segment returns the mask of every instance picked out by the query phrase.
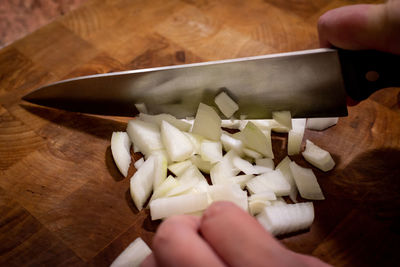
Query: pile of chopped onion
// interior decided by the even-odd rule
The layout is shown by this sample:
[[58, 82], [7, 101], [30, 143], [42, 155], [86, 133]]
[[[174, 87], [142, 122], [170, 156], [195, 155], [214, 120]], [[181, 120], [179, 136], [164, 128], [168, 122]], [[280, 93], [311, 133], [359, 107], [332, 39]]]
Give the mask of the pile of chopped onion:
[[[168, 114], [151, 115], [142, 113], [135, 119], [129, 121], [126, 132], [116, 132], [112, 134], [111, 148], [115, 163], [123, 176], [127, 176], [131, 160], [130, 153], [131, 143], [135, 152], [141, 152], [145, 158], [135, 162], [136, 173], [131, 177], [130, 192], [136, 206], [140, 211], [148, 201], [152, 220], [162, 219], [179, 214], [201, 214], [212, 202], [222, 200], [231, 201], [257, 218], [262, 225], [274, 235], [286, 234], [309, 228], [314, 219], [314, 210], [312, 200], [323, 200], [324, 196], [312, 169], [300, 166], [288, 157], [292, 155], [300, 154], [305, 128], [311, 125], [319, 130], [333, 125], [337, 120], [314, 120], [307, 124], [305, 119], [292, 119], [289, 111], [273, 111], [271, 120], [236, 120], [232, 116], [238, 109], [238, 105], [223, 91], [215, 99], [216, 105], [228, 120], [221, 120], [215, 107], [200, 103], [194, 120], [180, 120]], [[306, 161], [324, 171], [330, 171], [335, 164], [329, 153], [307, 139], [305, 152], [301, 152]], [[288, 133], [287, 156], [275, 166], [272, 147], [271, 132]], [[235, 133], [225, 131], [221, 127], [235, 129]], [[288, 197], [293, 204], [288, 204], [283, 197]], [[298, 202], [298, 192], [303, 200]]]

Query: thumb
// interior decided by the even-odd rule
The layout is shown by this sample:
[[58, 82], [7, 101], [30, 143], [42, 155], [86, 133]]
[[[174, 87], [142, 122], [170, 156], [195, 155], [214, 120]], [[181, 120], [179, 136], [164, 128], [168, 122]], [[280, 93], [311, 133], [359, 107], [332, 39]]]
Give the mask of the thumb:
[[322, 15], [318, 22], [318, 29], [321, 47], [326, 47], [333, 46], [350, 50], [373, 49], [396, 54], [400, 54], [400, 0], [393, 0], [385, 4], [373, 5], [367, 5], [367, 4], [346, 6], [331, 10]]

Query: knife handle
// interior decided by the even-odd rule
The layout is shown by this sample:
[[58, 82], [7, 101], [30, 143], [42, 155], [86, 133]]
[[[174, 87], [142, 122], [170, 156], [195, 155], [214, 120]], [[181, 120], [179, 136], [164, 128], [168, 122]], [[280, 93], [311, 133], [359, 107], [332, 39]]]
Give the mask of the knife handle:
[[388, 87], [400, 87], [400, 55], [396, 55], [378, 51], [370, 50], [366, 50], [354, 51], [338, 49], [340, 61], [342, 68], [342, 73], [347, 93], [348, 96], [357, 101], [363, 100], [367, 98], [376, 91]]

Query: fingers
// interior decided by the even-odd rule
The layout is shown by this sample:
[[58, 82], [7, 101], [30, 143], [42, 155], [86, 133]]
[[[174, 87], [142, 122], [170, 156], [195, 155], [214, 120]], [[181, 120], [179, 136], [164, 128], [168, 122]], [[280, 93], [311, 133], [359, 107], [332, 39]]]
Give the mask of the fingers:
[[340, 48], [352, 50], [371, 49], [379, 50], [387, 52], [400, 54], [400, 19], [395, 15], [400, 13], [400, 1], [391, 1], [385, 5], [355, 5], [342, 7], [328, 11], [319, 18], [318, 25], [318, 29], [320, 41], [320, 45], [323, 47], [335, 46]]
[[156, 267], [157, 265], [155, 257], [153, 253], [151, 254], [145, 258], [145, 260], [141, 263], [140, 267]]
[[[153, 240], [153, 250], [154, 258], [158, 266], [224, 266], [222, 262], [214, 252], [200, 236], [198, 232], [200, 223], [200, 218], [193, 216], [175, 216], [168, 219], [160, 225]], [[153, 259], [149, 259], [150, 262]]]
[[273, 238], [254, 218], [234, 204], [229, 202], [216, 202], [209, 207], [205, 212], [202, 218], [200, 230], [204, 238], [222, 259], [230, 266], [292, 266], [294, 261], [295, 266], [301, 266], [296, 260], [296, 255], [292, 252], [282, 247], [278, 241]]

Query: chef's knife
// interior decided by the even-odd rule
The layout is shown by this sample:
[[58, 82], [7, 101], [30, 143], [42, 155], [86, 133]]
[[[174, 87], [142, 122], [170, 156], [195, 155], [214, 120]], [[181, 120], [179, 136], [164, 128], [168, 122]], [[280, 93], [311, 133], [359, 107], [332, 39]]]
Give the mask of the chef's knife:
[[[331, 49], [316, 49], [302, 51], [243, 58], [173, 66], [118, 72], [80, 77], [57, 82], [38, 89], [23, 97], [24, 100], [37, 104], [77, 112], [107, 115], [133, 116], [139, 113], [134, 104], [145, 103], [149, 114], [168, 113], [180, 118], [193, 117], [200, 102], [215, 106], [214, 97], [223, 90], [241, 107], [235, 115], [244, 115], [252, 119], [260, 119], [271, 118], [271, 111], [290, 110], [293, 117], [334, 117], [347, 115], [346, 95], [356, 100], [363, 100], [378, 89], [391, 86], [400, 86], [399, 57], [375, 51], [350, 51]], [[373, 81], [368, 81], [365, 74], [373, 70], [376, 74], [371, 76]]]

